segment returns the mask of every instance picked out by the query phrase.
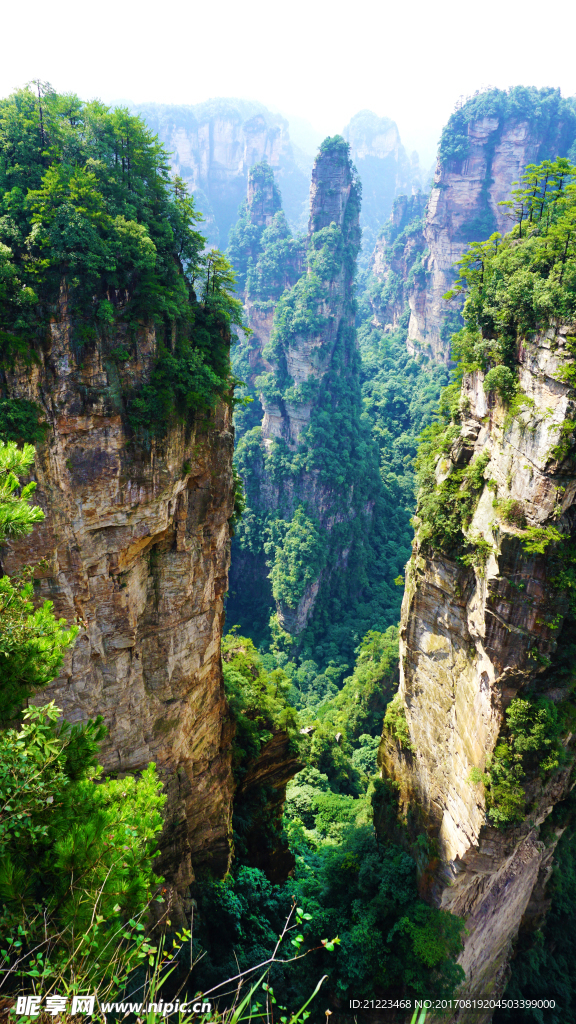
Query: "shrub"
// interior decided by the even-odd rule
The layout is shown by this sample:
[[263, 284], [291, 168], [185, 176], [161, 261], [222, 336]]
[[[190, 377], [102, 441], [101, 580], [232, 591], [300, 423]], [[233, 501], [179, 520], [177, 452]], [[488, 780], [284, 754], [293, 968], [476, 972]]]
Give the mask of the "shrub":
[[489, 370], [484, 379], [483, 384], [484, 389], [486, 393], [496, 392], [505, 404], [509, 402], [515, 395], [518, 389], [518, 381], [516, 375], [506, 366], [502, 365], [498, 365]]

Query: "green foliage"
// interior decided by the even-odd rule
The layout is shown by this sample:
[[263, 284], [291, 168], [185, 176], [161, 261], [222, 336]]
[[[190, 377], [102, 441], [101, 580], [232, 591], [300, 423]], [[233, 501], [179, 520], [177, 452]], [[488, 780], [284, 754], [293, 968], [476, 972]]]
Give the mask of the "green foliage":
[[[66, 648], [72, 645], [78, 632], [76, 627], [66, 629], [66, 620], [55, 620], [50, 600], [35, 610], [31, 600], [33, 592], [32, 569], [28, 567], [15, 579], [5, 575], [0, 578], [0, 674], [2, 681], [0, 692], [0, 722], [8, 719], [15, 713], [30, 694], [53, 679], [62, 663]], [[38, 506], [31, 506], [30, 499], [36, 487], [35, 481], [21, 487], [17, 473], [28, 473], [34, 459], [34, 447], [25, 443], [22, 449], [18, 449], [15, 441], [0, 441], [0, 542], [7, 537], [18, 537], [31, 532], [35, 523], [44, 520], [44, 514]]]
[[506, 727], [487, 766], [485, 776], [488, 816], [492, 823], [501, 828], [521, 823], [525, 816], [525, 792], [523, 786], [529, 775], [539, 774], [543, 780], [567, 763], [567, 754], [561, 742], [562, 722], [555, 705], [545, 697], [535, 698], [531, 697], [525, 698], [515, 697], [506, 712]]
[[[193, 889], [198, 903], [194, 934], [195, 952], [203, 954], [194, 983], [205, 990], [235, 968], [236, 973], [264, 955], [267, 944], [275, 941], [291, 900], [308, 911], [301, 919], [297, 948], [307, 955], [293, 964], [275, 964], [272, 970], [274, 993], [279, 1002], [294, 1004], [304, 998], [318, 972], [328, 974], [327, 989], [330, 1005], [360, 989], [365, 996], [386, 992], [450, 994], [463, 976], [454, 961], [461, 947], [462, 921], [428, 906], [418, 897], [414, 859], [392, 844], [378, 845], [373, 831], [371, 802], [383, 706], [397, 682], [398, 634], [394, 627], [384, 633], [370, 631], [359, 646], [355, 670], [335, 695], [315, 706], [305, 705], [307, 716], [316, 715], [305, 767], [288, 787], [284, 818], [285, 834], [297, 856], [294, 876], [281, 886], [271, 884], [260, 870], [246, 864], [247, 848], [241, 841], [236, 843], [237, 859], [230, 875], [222, 883], [204, 878]], [[275, 715], [282, 725], [282, 711], [267, 708], [270, 694], [266, 679], [287, 680], [293, 684], [287, 695], [305, 693], [319, 675], [315, 662], [290, 663], [285, 655], [258, 655], [251, 642], [231, 634], [223, 642], [227, 691], [237, 703], [234, 715], [237, 725], [261, 706], [259, 726]], [[324, 685], [341, 677], [346, 665], [327, 666]], [[257, 736], [246, 756], [256, 758], [262, 741]], [[264, 818], [260, 817], [260, 845], [266, 842]], [[248, 811], [242, 802], [235, 812], [235, 817]], [[237, 673], [230, 690], [229, 669]], [[339, 942], [327, 942], [326, 936], [337, 934]], [[327, 961], [326, 950], [332, 947], [332, 958]]]
[[[485, 242], [474, 242], [459, 264], [460, 277], [446, 299], [465, 291], [466, 297], [463, 314], [469, 337], [481, 332], [492, 361], [514, 369], [517, 340], [547, 326], [552, 320], [569, 321], [576, 315], [575, 295], [576, 265], [576, 169], [564, 157], [553, 162], [546, 160], [538, 165], [529, 165], [522, 178], [521, 187], [514, 192], [512, 215], [517, 222], [512, 231], [503, 238], [496, 232]], [[512, 380], [504, 384], [507, 397], [511, 397]]]
[[363, 299], [361, 309], [365, 321], [357, 333], [362, 355], [361, 371], [363, 404], [379, 451], [380, 471], [383, 482], [404, 513], [401, 521], [395, 524], [395, 531], [408, 559], [410, 540], [409, 519], [413, 509], [415, 485], [414, 465], [420, 433], [434, 421], [441, 389], [448, 383], [448, 370], [442, 365], [433, 365], [421, 359], [417, 360], [407, 352], [405, 342], [407, 331], [405, 326], [385, 335], [371, 324], [373, 314]]
[[397, 693], [388, 706], [384, 718], [384, 728], [389, 732], [402, 748], [408, 751], [413, 751], [414, 747], [412, 743], [408, 726], [406, 719], [405, 707], [401, 695]]
[[161, 435], [173, 413], [178, 420], [208, 409], [229, 389], [228, 347], [232, 328], [243, 323], [240, 303], [230, 293], [235, 281], [222, 254], [205, 250], [205, 239], [196, 229], [199, 217], [181, 179], [170, 177], [167, 156], [143, 122], [123, 109], [110, 110], [98, 101], [84, 103], [73, 95], [60, 96], [48, 88], [37, 96], [26, 88], [0, 101], [0, 346], [3, 363], [34, 352], [34, 345], [42, 340], [58, 303], [65, 302], [72, 319], [72, 339], [78, 349], [99, 335], [107, 340], [113, 362], [125, 362], [125, 348], [114, 356], [115, 327], [125, 324], [132, 333], [144, 323], [155, 326], [159, 344], [156, 366], [140, 397], [129, 388], [126, 397], [133, 427], [143, 433]]
[[483, 118], [496, 118], [502, 125], [505, 120], [514, 119], [532, 124], [542, 141], [543, 148], [553, 148], [556, 152], [569, 149], [576, 133], [576, 115], [570, 101], [561, 99], [560, 89], [527, 87], [518, 86], [508, 90], [492, 89], [478, 92], [455, 110], [443, 129], [440, 142], [439, 155], [442, 161], [462, 161], [469, 152], [468, 125]]
[[237, 636], [236, 630], [232, 630], [222, 639], [222, 650], [224, 682], [228, 704], [237, 728], [233, 744], [233, 760], [236, 779], [241, 779], [246, 772], [249, 761], [257, 758], [263, 745], [279, 730], [287, 731], [297, 748], [296, 716], [286, 697], [291, 682], [280, 667], [267, 671], [251, 639]]
[[[345, 830], [337, 843], [326, 843], [316, 855], [306, 857], [297, 867], [295, 879], [297, 898], [311, 912], [312, 920], [302, 931], [310, 945], [320, 944], [321, 937], [337, 930], [340, 940], [333, 962], [328, 965], [330, 989], [337, 1000], [350, 999], [358, 991], [367, 999], [382, 991], [399, 991], [406, 995], [419, 995], [432, 992], [439, 997], [450, 994], [464, 975], [454, 961], [461, 947], [462, 922], [457, 918], [428, 906], [417, 895], [414, 860], [393, 844], [378, 847], [372, 827], [366, 824]], [[322, 966], [321, 953], [312, 953], [303, 964], [299, 980], [312, 976]]]
[[551, 543], [557, 543], [563, 540], [562, 534], [554, 526], [540, 527], [527, 527], [523, 532], [521, 540], [523, 548], [527, 553], [536, 554], [543, 554]]
[[[325, 564], [326, 558], [326, 540], [319, 529], [319, 524], [300, 506], [296, 510], [289, 525], [277, 519], [272, 532], [272, 542], [275, 548], [274, 560], [270, 575], [274, 598], [291, 608], [295, 608], [305, 593], [307, 586], [318, 578]], [[276, 535], [278, 539], [275, 544]]]
[[6, 399], [0, 402], [0, 436], [7, 441], [14, 441], [20, 444], [27, 443], [34, 445], [44, 440], [48, 428], [47, 424], [38, 421], [43, 411], [35, 404], [25, 399]]
[[[356, 221], [359, 188], [354, 176], [343, 225], [318, 223], [309, 238], [306, 256], [307, 270], [291, 288], [286, 286], [276, 306], [270, 345], [264, 354], [274, 367], [259, 374], [254, 384], [270, 403], [312, 404], [310, 420], [295, 449], [279, 439], [265, 447], [259, 426], [248, 427], [248, 415], [240, 419], [242, 435], [236, 451], [236, 464], [245, 486], [247, 506], [235, 540], [228, 611], [229, 619], [260, 642], [270, 643], [270, 612], [275, 598], [288, 613], [294, 611], [308, 584], [320, 576], [320, 587], [309, 624], [298, 638], [302, 660], [316, 659], [320, 665], [351, 659], [361, 637], [371, 628], [382, 630], [398, 619], [400, 596], [392, 582], [410, 554], [409, 517], [397, 484], [379, 484], [376, 445], [370, 435], [370, 420], [363, 415], [359, 359], [353, 326], [352, 279], [359, 242]], [[287, 348], [306, 339], [318, 338], [313, 357], [322, 373], [296, 386], [286, 371]], [[336, 338], [327, 334], [326, 310], [335, 288], [340, 288], [344, 276], [346, 306]], [[235, 357], [235, 372], [250, 376], [249, 348], [242, 343]], [[321, 515], [310, 496], [310, 479], [318, 479], [325, 496]], [[346, 142], [339, 140], [328, 147], [336, 160], [348, 160]], [[263, 480], [272, 481], [279, 491], [272, 510]], [[263, 231], [261, 260], [271, 245]], [[410, 459], [403, 450], [401, 458], [403, 472]], [[337, 572], [321, 572], [339, 561]], [[235, 564], [243, 565], [242, 575], [236, 578]]]
[[302, 242], [293, 238], [281, 206], [281, 195], [275, 182], [273, 170], [265, 161], [250, 169], [248, 182], [249, 200], [241, 205], [236, 226], [231, 230], [227, 253], [235, 270], [239, 289], [259, 308], [265, 308], [280, 297], [285, 287], [295, 284], [303, 256]]
[[40, 508], [30, 504], [30, 498], [36, 488], [36, 484], [33, 480], [21, 488], [18, 474], [26, 474], [34, 462], [34, 445], [26, 443], [20, 450], [14, 440], [6, 442], [0, 439], [0, 544], [8, 537], [15, 538], [31, 533], [35, 523], [44, 520], [44, 514]]
[[0, 577], [0, 673], [2, 680], [0, 691], [0, 722], [10, 719], [19, 709], [28, 696], [54, 679], [63, 661], [66, 650], [74, 644], [78, 631], [78, 626], [67, 627], [66, 619], [54, 618], [52, 602], [46, 601], [35, 610], [31, 599], [33, 594], [32, 569], [27, 567], [18, 577], [12, 579], [6, 575]]
[[49, 988], [56, 980], [75, 991], [93, 990], [126, 974], [144, 955], [143, 925], [136, 923], [147, 907], [156, 878], [151, 867], [162, 819], [160, 811], [164, 798], [152, 764], [137, 782], [133, 777], [97, 782], [102, 770], [97, 764], [98, 743], [105, 734], [100, 720], [81, 726], [58, 725], [59, 709], [50, 704], [43, 708], [30, 707], [19, 730], [9, 729], [0, 734], [0, 890], [3, 906], [0, 921], [2, 968], [7, 975], [10, 990], [28, 989], [31, 978]]
[[490, 369], [486, 375], [483, 382], [483, 386], [486, 393], [496, 392], [504, 402], [510, 401], [516, 393], [518, 388], [518, 382], [514, 373], [507, 366], [499, 365]]
[[485, 569], [490, 556], [495, 550], [493, 546], [480, 535], [472, 535], [468, 537], [468, 541], [472, 548], [471, 552], [461, 557], [461, 560], [464, 565], [471, 565], [475, 567], [479, 576], [482, 577], [485, 575]]
[[523, 503], [516, 499], [508, 498], [510, 499], [501, 499], [494, 503], [498, 513], [505, 522], [520, 529], [524, 529], [526, 525], [526, 515]]
[[417, 510], [419, 527], [418, 535], [421, 543], [429, 545], [432, 550], [458, 554], [467, 541], [464, 532], [470, 524], [484, 485], [484, 472], [490, 459], [489, 451], [483, 452], [467, 466], [460, 469], [452, 468], [447, 478], [437, 485], [435, 475], [436, 461], [460, 433], [459, 424], [441, 431], [432, 427], [424, 431], [416, 462], [420, 485]]

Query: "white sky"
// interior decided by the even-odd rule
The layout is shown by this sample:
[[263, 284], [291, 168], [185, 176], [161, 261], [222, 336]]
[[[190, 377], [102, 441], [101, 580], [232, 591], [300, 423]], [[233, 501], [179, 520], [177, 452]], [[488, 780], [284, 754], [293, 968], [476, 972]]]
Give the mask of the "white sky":
[[202, 2], [134, 0], [99, 0], [95, 5], [77, 0], [29, 0], [3, 5], [0, 96], [34, 77], [49, 81], [59, 91], [75, 91], [84, 98], [193, 104], [214, 96], [235, 96], [258, 100], [281, 111], [309, 120], [323, 135], [340, 131], [353, 114], [365, 107], [397, 121], [403, 142], [430, 160], [440, 131], [460, 95], [469, 95], [481, 86], [560, 85], [564, 96], [576, 94], [576, 62], [574, 52], [576, 5], [573, 0], [556, 0], [551, 6], [516, 0], [415, 0], [411, 3], [368, 0], [295, 0], [280, 5], [266, 0], [206, 0]]

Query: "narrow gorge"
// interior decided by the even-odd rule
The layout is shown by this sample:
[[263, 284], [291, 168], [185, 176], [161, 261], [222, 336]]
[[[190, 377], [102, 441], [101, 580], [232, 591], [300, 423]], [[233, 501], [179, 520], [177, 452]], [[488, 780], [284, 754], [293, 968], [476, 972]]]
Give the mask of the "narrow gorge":
[[[125, 1017], [102, 1007], [161, 989], [165, 1000], [207, 994], [215, 1008], [178, 1019], [234, 1023], [243, 997], [252, 1020], [269, 1024], [275, 999], [285, 1024], [355, 1023], [360, 998], [372, 1024], [409, 1024], [417, 1000], [429, 1000], [428, 1022], [571, 1024], [576, 1015], [576, 869], [574, 855], [574, 722], [576, 327], [576, 104], [555, 89], [487, 89], [459, 104], [442, 132], [434, 180], [404, 146], [395, 122], [363, 109], [310, 156], [292, 142], [289, 120], [254, 101], [217, 99], [193, 106], [144, 104], [112, 108], [36, 84], [0, 101], [0, 975], [7, 1014], [41, 984], [95, 994], [99, 1024]], [[517, 1016], [507, 1001], [545, 999], [555, 1005]]]

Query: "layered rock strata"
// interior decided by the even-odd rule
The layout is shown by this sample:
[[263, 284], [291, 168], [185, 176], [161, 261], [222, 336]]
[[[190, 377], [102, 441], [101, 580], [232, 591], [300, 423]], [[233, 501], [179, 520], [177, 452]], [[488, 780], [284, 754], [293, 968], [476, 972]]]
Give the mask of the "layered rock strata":
[[[424, 242], [429, 254], [425, 263], [426, 279], [415, 284], [409, 299], [411, 312], [408, 333], [408, 345], [411, 352], [421, 351], [441, 362], [449, 358], [449, 328], [454, 326], [453, 305], [447, 303], [442, 297], [452, 286], [456, 278], [455, 264], [467, 250], [471, 241], [483, 239], [496, 230], [503, 234], [510, 229], [511, 224], [506, 209], [498, 204], [509, 197], [512, 185], [519, 180], [526, 165], [537, 160], [542, 141], [537, 129], [526, 121], [513, 120], [504, 123], [497, 117], [484, 117], [468, 125], [469, 152], [463, 161], [438, 160], [424, 227]], [[446, 322], [448, 331], [442, 329]]]
[[[484, 453], [489, 453], [484, 485], [467, 535], [470, 543], [486, 542], [490, 547], [484, 567], [469, 568], [456, 558], [431, 553], [415, 539], [402, 610], [400, 657], [400, 694], [414, 751], [403, 748], [385, 730], [380, 754], [385, 773], [398, 782], [402, 809], [411, 808], [436, 843], [439, 860], [428, 867], [433, 879], [431, 893], [437, 904], [465, 919], [467, 931], [461, 962], [467, 976], [460, 995], [470, 999], [497, 998], [504, 989], [510, 948], [521, 924], [540, 910], [557, 833], [542, 841], [541, 828], [554, 805], [568, 793], [570, 768], [559, 770], [545, 782], [538, 776], [525, 780], [527, 816], [520, 826], [501, 830], [489, 823], [480, 773], [486, 770], [503, 726], [505, 712], [514, 696], [531, 692], [558, 703], [568, 698], [568, 691], [550, 682], [558, 652], [562, 648], [568, 602], [558, 583], [558, 557], [553, 543], [539, 553], [528, 553], [521, 542], [526, 528], [553, 528], [572, 536], [575, 521], [576, 475], [570, 453], [575, 411], [573, 391], [563, 380], [562, 367], [570, 357], [565, 340], [575, 329], [563, 326], [522, 344], [519, 355], [519, 379], [526, 401], [514, 417], [483, 389], [483, 374], [479, 371], [464, 378], [462, 393], [463, 425], [448, 457], [437, 461], [437, 480]], [[527, 523], [522, 528], [506, 521], [496, 502], [505, 500]], [[491, 1011], [473, 1015], [462, 1009], [456, 1020], [490, 1021]]]
[[[199, 420], [192, 430], [172, 426], [162, 441], [137, 442], [126, 426], [122, 394], [148, 377], [156, 353], [155, 331], [142, 327], [131, 345], [132, 358], [118, 366], [110, 357], [109, 344], [101, 339], [77, 352], [63, 292], [59, 317], [51, 325], [50, 336], [38, 362], [6, 373], [5, 387], [11, 398], [26, 398], [40, 405], [49, 430], [36, 458], [37, 500], [47, 515], [30, 536], [3, 551], [3, 570], [12, 574], [24, 563], [45, 560], [36, 570], [38, 599], [51, 599], [57, 614], [80, 626], [79, 637], [57, 680], [35, 698], [38, 703], [54, 700], [69, 721], [78, 722], [101, 713], [110, 732], [102, 747], [102, 762], [107, 773], [137, 772], [154, 760], [167, 792], [166, 823], [161, 842], [160, 871], [182, 891], [191, 880], [196, 866], [207, 862], [216, 873], [226, 871], [230, 855], [230, 818], [233, 787], [230, 762], [230, 730], [221, 674], [220, 646], [229, 554], [229, 519], [233, 510], [232, 462], [233, 436], [229, 407], [221, 402], [211, 420]], [[114, 341], [129, 344], [123, 335]]]

